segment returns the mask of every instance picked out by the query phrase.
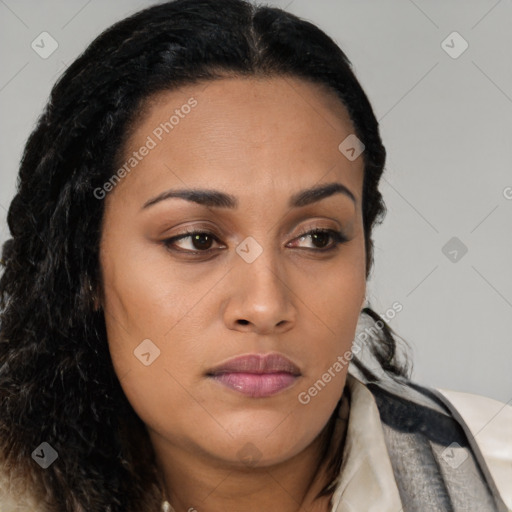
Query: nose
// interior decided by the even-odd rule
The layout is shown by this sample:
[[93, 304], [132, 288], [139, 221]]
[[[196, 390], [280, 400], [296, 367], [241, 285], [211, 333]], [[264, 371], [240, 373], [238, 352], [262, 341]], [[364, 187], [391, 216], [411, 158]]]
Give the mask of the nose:
[[269, 334], [286, 331], [292, 328], [297, 318], [296, 297], [281, 265], [278, 265], [270, 250], [264, 251], [255, 261], [248, 263], [240, 258], [236, 257], [235, 266], [228, 275], [232, 285], [225, 288], [229, 296], [225, 299], [224, 319], [226, 326], [231, 329], [262, 334]]

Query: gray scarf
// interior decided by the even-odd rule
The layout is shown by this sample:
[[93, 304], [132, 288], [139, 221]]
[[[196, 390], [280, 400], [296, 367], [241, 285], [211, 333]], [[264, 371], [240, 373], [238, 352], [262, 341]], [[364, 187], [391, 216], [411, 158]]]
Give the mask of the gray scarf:
[[502, 500], [479, 448], [464, 421], [447, 399], [439, 392], [405, 381], [402, 385], [383, 373], [379, 382], [368, 382], [362, 374], [357, 376], [373, 394], [381, 417], [385, 440], [403, 506], [403, 512], [507, 512], [508, 508]]

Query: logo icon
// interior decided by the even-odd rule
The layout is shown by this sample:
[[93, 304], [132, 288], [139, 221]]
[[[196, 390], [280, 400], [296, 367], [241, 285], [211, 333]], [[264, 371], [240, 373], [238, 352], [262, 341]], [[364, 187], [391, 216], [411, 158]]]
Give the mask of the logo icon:
[[253, 443], [249, 442], [244, 445], [237, 453], [238, 458], [248, 466], [252, 467], [255, 466], [262, 456], [262, 454], [260, 451]]
[[32, 41], [31, 46], [34, 51], [43, 59], [47, 59], [56, 51], [59, 46], [57, 42], [48, 32], [45, 31], [40, 34]]
[[348, 160], [353, 161], [357, 159], [363, 152], [365, 148], [365, 146], [361, 140], [354, 134], [350, 134], [339, 144], [338, 149]]
[[441, 43], [441, 47], [452, 59], [456, 59], [460, 57], [467, 49], [469, 45], [467, 41], [463, 38], [461, 34], [455, 31], [454, 31], [445, 38]]
[[31, 456], [43, 469], [47, 469], [58, 457], [57, 451], [47, 442], [43, 442], [32, 452]]
[[467, 247], [460, 239], [456, 237], [452, 237], [441, 249], [444, 255], [453, 263], [458, 263], [462, 258], [468, 251]]
[[441, 457], [446, 463], [454, 469], [456, 469], [461, 466], [468, 457], [468, 453], [466, 449], [462, 447], [457, 443], [453, 442], [442, 452]]
[[254, 262], [259, 255], [263, 252], [263, 249], [257, 241], [253, 237], [249, 236], [240, 243], [235, 250], [244, 260], [248, 263]]
[[160, 349], [149, 339], [145, 339], [136, 347], [134, 351], [134, 355], [146, 366], [151, 365], [160, 355]]

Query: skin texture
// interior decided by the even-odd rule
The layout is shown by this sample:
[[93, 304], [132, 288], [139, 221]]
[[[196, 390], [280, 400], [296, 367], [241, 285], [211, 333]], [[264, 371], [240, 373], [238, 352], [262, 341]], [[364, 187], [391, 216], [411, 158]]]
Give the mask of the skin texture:
[[[103, 283], [102, 300], [113, 364], [127, 398], [148, 429], [171, 505], [179, 512], [194, 508], [198, 511], [327, 510], [326, 499], [312, 505], [313, 495], [323, 486], [320, 455], [320, 437], [341, 395], [346, 376], [346, 366], [305, 406], [298, 401], [298, 394], [309, 389], [351, 346], [365, 295], [365, 250], [362, 216], [363, 159], [348, 160], [338, 149], [339, 144], [354, 131], [345, 108], [333, 94], [320, 86], [287, 76], [267, 79], [229, 77], [158, 94], [147, 106], [124, 148], [126, 160], [152, 137], [157, 144], [106, 197], [100, 255]], [[282, 353], [300, 367], [301, 375], [292, 386], [266, 398], [250, 398], [205, 376], [207, 370], [237, 355]], [[209, 207], [173, 197], [142, 209], [147, 201], [169, 189], [211, 188], [237, 196], [238, 208]], [[288, 207], [289, 197], [300, 190], [335, 181], [350, 189], [357, 202], [340, 193], [297, 209]], [[198, 103], [159, 141], [152, 133], [191, 97]], [[324, 253], [322, 247], [334, 246], [336, 241], [327, 235], [316, 242], [311, 235], [300, 236], [313, 228], [341, 230], [349, 240]], [[133, 353], [145, 338], [159, 348], [161, 354], [146, 367]], [[250, 235], [262, 247], [262, 253], [250, 264], [235, 250]], [[216, 239], [201, 238], [199, 245], [189, 237], [173, 243], [174, 252], [163, 241], [188, 230], [213, 232]], [[254, 452], [257, 464], [248, 465], [240, 453]], [[209, 255], [184, 253], [209, 249]]]

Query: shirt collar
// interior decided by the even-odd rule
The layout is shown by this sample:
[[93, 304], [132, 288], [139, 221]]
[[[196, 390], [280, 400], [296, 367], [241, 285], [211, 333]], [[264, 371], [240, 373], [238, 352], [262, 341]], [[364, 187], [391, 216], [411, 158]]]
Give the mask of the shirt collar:
[[343, 461], [332, 498], [332, 512], [352, 512], [364, 510], [368, 512], [400, 512], [403, 508], [384, 438], [379, 412], [372, 394], [364, 384], [348, 372], [347, 376], [344, 397], [340, 408], [335, 429], [333, 449], [338, 446], [340, 437], [346, 431], [343, 452]]

